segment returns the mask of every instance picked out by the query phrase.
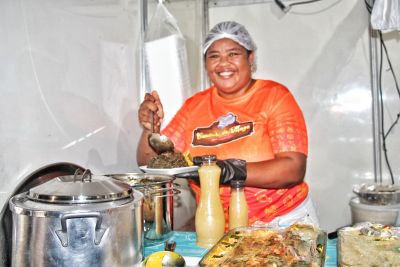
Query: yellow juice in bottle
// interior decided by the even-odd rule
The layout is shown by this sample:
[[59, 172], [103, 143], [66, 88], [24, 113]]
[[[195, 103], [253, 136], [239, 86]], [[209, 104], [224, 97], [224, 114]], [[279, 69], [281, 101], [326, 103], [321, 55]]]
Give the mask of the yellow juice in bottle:
[[200, 198], [196, 211], [195, 220], [195, 224], [197, 241], [197, 245], [202, 247], [209, 248], [213, 246], [224, 234], [225, 226], [225, 221], [224, 212], [219, 193], [219, 183], [221, 170], [216, 163], [216, 156], [205, 156], [203, 159], [203, 164], [199, 169], [200, 185], [201, 189]]
[[244, 181], [236, 180], [231, 180], [231, 194], [229, 206], [229, 230], [233, 229], [237, 227], [243, 227], [248, 226], [248, 205], [245, 197], [244, 188]]

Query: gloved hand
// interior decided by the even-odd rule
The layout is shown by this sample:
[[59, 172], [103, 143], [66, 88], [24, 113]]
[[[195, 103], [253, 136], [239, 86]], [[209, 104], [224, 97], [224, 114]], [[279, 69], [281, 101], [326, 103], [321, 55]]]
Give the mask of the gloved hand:
[[232, 180], [246, 180], [247, 176], [247, 165], [245, 160], [237, 159], [228, 159], [224, 160], [217, 160], [216, 164], [221, 168], [220, 184], [230, 184], [231, 179]]
[[[230, 180], [245, 180], [247, 176], [247, 167], [246, 161], [239, 159], [228, 159], [224, 160], [217, 160], [216, 164], [221, 168], [220, 184], [230, 184]], [[199, 182], [199, 175], [197, 170], [192, 172], [184, 173], [175, 175], [176, 177], [181, 178], [187, 178], [195, 180], [197, 182]], [[195, 165], [201, 165], [201, 157], [193, 157], [193, 161]]]

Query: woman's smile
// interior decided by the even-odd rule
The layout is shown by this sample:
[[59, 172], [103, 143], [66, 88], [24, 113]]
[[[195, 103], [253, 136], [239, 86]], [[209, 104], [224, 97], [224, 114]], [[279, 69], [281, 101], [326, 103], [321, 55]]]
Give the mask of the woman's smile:
[[219, 72], [221, 73], [217, 74], [223, 78], [228, 78], [233, 77], [231, 76], [235, 73], [231, 71], [222, 71], [224, 72]]

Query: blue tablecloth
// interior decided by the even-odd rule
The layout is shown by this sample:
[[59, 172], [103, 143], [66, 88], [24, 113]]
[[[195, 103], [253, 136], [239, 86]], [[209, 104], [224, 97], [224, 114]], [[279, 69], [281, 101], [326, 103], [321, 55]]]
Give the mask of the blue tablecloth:
[[[196, 245], [196, 236], [194, 232], [172, 232], [172, 234], [167, 240], [176, 242], [176, 246], [175, 251], [180, 254], [187, 257], [203, 257], [208, 250], [204, 248], [200, 247]], [[336, 252], [337, 244], [336, 239], [328, 239], [326, 252], [325, 267], [337, 267], [337, 256]], [[157, 251], [163, 251], [165, 242], [159, 244], [155, 245], [146, 245], [144, 251], [145, 256]]]

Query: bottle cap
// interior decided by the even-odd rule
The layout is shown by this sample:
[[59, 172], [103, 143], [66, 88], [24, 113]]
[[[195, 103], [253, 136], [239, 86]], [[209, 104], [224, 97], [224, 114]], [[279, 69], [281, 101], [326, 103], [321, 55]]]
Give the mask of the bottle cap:
[[230, 181], [230, 184], [232, 188], [243, 188], [245, 183], [245, 181], [243, 180], [236, 180], [234, 179]]
[[217, 159], [216, 155], [205, 155], [203, 156], [202, 157], [202, 162], [207, 162], [216, 161]]

